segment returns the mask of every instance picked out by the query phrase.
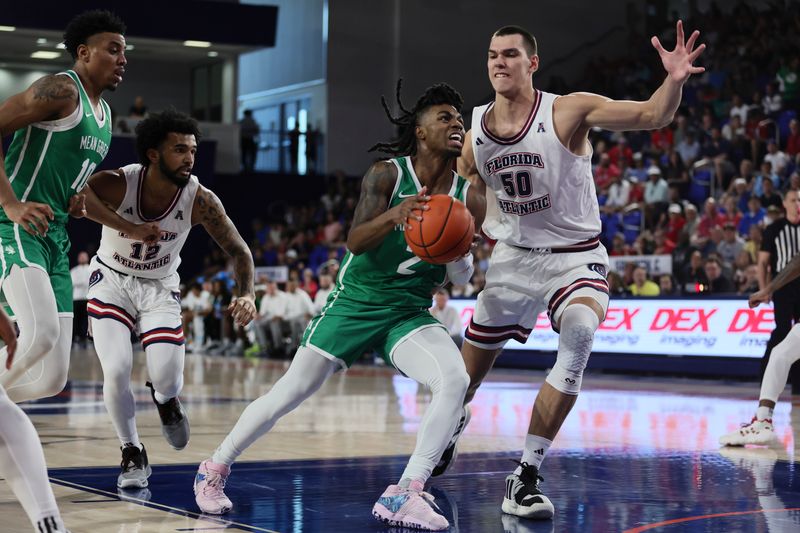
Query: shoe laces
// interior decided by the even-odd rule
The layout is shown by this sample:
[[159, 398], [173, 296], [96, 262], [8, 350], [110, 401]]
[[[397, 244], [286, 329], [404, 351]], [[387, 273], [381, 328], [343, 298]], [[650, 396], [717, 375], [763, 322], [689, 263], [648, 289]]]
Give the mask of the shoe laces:
[[418, 494], [423, 500], [427, 504], [435, 511], [441, 514], [442, 512], [438, 505], [435, 502], [435, 497], [431, 494], [427, 492], [423, 491], [415, 491], [410, 489], [406, 489], [413, 494]]
[[512, 459], [510, 460], [522, 468], [522, 472], [519, 477], [523, 483], [534, 482], [538, 488], [538, 481], [544, 481], [544, 479], [538, 472], [538, 468], [526, 462], [519, 461]]
[[212, 492], [217, 493], [222, 493], [224, 489], [226, 482], [226, 476], [221, 475], [220, 473], [208, 470], [206, 476], [206, 484], [204, 488], [204, 493]]
[[134, 468], [144, 468], [144, 458], [140, 449], [136, 446], [127, 446], [122, 449], [122, 460], [120, 464], [121, 468], [126, 472]]

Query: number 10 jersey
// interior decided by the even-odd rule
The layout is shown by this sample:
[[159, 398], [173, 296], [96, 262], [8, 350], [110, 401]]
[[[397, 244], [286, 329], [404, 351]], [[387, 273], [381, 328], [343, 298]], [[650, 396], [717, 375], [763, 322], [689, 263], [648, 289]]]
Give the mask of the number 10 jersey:
[[472, 144], [477, 170], [489, 189], [493, 190], [496, 201], [487, 193], [487, 213], [483, 228], [489, 236], [510, 245], [532, 248], [550, 248], [571, 246], [597, 237], [601, 230], [598, 204], [591, 167], [591, 148], [586, 156], [575, 155], [563, 145], [556, 134], [553, 122], [553, 108], [557, 95], [535, 90], [534, 104], [522, 130], [512, 137], [500, 138], [488, 130], [486, 116], [494, 106], [494, 102], [475, 108], [472, 117]]
[[192, 175], [187, 184], [176, 192], [165, 212], [154, 218], [146, 218], [142, 212], [141, 201], [147, 168], [139, 164], [131, 164], [122, 168], [127, 184], [127, 189], [123, 200], [116, 211], [119, 216], [135, 224], [154, 222], [159, 225], [161, 232], [159, 242], [151, 245], [135, 240], [116, 230], [103, 226], [101, 242], [97, 255], [103, 264], [116, 271], [142, 278], [159, 279], [175, 274], [180, 263], [180, 251], [192, 227], [191, 218], [195, 196], [200, 185], [196, 176]]

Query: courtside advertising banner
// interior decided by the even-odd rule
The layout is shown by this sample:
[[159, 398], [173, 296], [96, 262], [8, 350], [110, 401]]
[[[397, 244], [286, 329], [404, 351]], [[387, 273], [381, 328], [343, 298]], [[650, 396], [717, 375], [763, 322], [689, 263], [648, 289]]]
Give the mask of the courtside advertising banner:
[[[749, 309], [746, 300], [691, 299], [612, 299], [606, 319], [600, 326], [595, 336], [593, 351], [603, 353], [673, 355], [762, 358], [771, 331], [774, 327], [774, 313], [771, 304]], [[539, 316], [525, 346], [512, 339], [505, 345], [505, 349], [524, 350], [557, 351], [559, 337], [552, 329], [546, 313]], [[474, 313], [475, 300], [450, 300], [448, 304], [458, 309], [465, 329]]]

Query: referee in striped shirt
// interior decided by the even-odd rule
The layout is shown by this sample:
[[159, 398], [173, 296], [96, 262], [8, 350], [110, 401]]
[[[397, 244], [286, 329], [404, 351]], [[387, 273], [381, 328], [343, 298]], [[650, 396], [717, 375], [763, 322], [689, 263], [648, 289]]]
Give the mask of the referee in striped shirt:
[[[800, 193], [795, 190], [790, 190], [785, 193], [783, 201], [785, 216], [774, 221], [765, 228], [761, 249], [758, 255], [758, 280], [760, 289], [765, 288], [769, 281], [783, 269], [796, 254], [800, 253]], [[777, 291], [772, 295], [776, 325], [767, 344], [766, 351], [761, 363], [761, 373], [763, 377], [772, 349], [786, 337], [794, 322], [800, 322], [800, 277]], [[800, 363], [793, 365], [790, 374], [793, 393], [800, 393]]]

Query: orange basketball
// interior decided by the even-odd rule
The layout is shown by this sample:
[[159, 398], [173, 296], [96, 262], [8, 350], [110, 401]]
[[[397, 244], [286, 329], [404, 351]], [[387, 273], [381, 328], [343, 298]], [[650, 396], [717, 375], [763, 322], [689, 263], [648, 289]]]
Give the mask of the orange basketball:
[[410, 227], [405, 230], [405, 240], [411, 249], [420, 259], [433, 264], [442, 264], [450, 262], [467, 253], [470, 249], [475, 230], [473, 217], [464, 203], [448, 195], [442, 194], [433, 195], [427, 204], [431, 209], [422, 212], [422, 222], [410, 218], [408, 223]]

